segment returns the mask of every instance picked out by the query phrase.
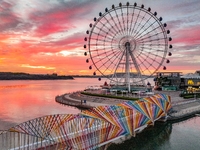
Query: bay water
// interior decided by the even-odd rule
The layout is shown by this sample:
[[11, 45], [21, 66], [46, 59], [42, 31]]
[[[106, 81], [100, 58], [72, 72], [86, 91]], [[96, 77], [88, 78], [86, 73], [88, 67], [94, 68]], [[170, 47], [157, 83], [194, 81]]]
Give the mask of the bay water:
[[[56, 102], [55, 101], [55, 97], [65, 93], [74, 92], [79, 90], [83, 90], [89, 86], [102, 85], [107, 80], [103, 78], [99, 82], [97, 78], [76, 78], [73, 80], [22, 80], [0, 81], [0, 130], [5, 130], [11, 127], [26, 121], [39, 117], [55, 114], [76, 114], [80, 112], [80, 110], [76, 108], [62, 105]], [[200, 117], [196, 116], [197, 117], [190, 118], [183, 121], [176, 122], [156, 123], [154, 127], [150, 127], [141, 133], [119, 145], [114, 145], [108, 148], [110, 149], [129, 150], [200, 150], [200, 143], [199, 145], [200, 138]], [[153, 85], [153, 80], [151, 79], [147, 80]]]

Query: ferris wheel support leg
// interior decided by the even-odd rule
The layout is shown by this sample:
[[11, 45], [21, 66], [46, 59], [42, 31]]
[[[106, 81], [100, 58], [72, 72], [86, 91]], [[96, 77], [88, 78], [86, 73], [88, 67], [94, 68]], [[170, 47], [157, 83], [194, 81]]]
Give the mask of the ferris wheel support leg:
[[126, 60], [125, 75], [125, 82], [127, 86], [128, 90], [129, 94], [131, 90], [130, 87], [130, 69], [129, 58], [130, 44], [131, 43], [127, 42], [125, 43], [126, 51]]

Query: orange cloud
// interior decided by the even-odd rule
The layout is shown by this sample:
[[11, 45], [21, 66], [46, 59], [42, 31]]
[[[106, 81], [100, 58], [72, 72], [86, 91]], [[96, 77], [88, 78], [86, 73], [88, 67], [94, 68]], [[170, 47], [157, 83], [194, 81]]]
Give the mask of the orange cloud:
[[[93, 70], [88, 70], [89, 64], [85, 63], [86, 58], [83, 54], [87, 50], [82, 47], [85, 43], [83, 39], [86, 35], [85, 32], [89, 27], [89, 22], [93, 21], [92, 17], [96, 16], [96, 12], [95, 8], [98, 8], [100, 13], [104, 7], [104, 3], [100, 3], [96, 1], [58, 1], [56, 3], [37, 1], [22, 3], [19, 1], [8, 2], [3, 0], [0, 3], [1, 16], [0, 17], [1, 21], [0, 28], [0, 71], [6, 71], [36, 73], [47, 73], [70, 74], [92, 74]], [[170, 70], [175, 70], [178, 68], [186, 72], [190, 70], [193, 72], [198, 69], [200, 64], [198, 56], [199, 56], [199, 43], [200, 35], [196, 33], [200, 30], [198, 23], [200, 19], [191, 8], [197, 4], [191, 2], [183, 3], [175, 2], [173, 7], [180, 9], [172, 9], [167, 3], [169, 2], [160, 2], [153, 7], [158, 7], [160, 12], [163, 13], [160, 7], [163, 3], [167, 5], [164, 9], [171, 9], [169, 16], [163, 16], [163, 18], [170, 18], [167, 28], [171, 28], [171, 32], [169, 36], [172, 36], [172, 45], [173, 43], [172, 56], [170, 59], [171, 64], [163, 64]], [[191, 15], [182, 13], [185, 8]], [[153, 2], [148, 2], [152, 5], [153, 5]], [[178, 16], [174, 16], [175, 12]], [[152, 7], [153, 10], [157, 9]]]

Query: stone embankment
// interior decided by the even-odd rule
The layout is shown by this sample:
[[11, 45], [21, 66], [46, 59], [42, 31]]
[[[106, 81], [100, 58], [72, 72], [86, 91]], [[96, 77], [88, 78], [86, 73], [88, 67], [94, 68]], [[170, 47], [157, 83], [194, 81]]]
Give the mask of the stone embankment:
[[179, 96], [180, 92], [181, 91], [158, 91], [160, 92], [171, 96], [172, 108], [173, 109], [169, 112], [167, 120], [172, 121], [181, 119], [192, 116], [192, 115], [199, 114], [200, 112], [200, 99], [197, 98], [185, 99]]
[[173, 106], [172, 109], [172, 110], [168, 115], [168, 117], [169, 115], [168, 120], [176, 120], [188, 117], [196, 114], [198, 115], [200, 112], [200, 98], [199, 100], [197, 99], [198, 100], [193, 100], [185, 102], [183, 102]]

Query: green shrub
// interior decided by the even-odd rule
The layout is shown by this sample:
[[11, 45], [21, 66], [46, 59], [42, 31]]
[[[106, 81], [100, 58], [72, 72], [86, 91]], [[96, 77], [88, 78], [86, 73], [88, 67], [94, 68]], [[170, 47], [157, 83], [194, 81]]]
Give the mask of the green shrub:
[[130, 100], [134, 101], [140, 99], [138, 98], [126, 97], [111, 95], [98, 94], [94, 93], [82, 92], [81, 93], [81, 94], [93, 96], [103, 97], [108, 98], [122, 99], [125, 100]]
[[182, 97], [185, 99], [194, 98], [197, 97], [195, 98], [200, 98], [200, 93], [195, 94], [197, 93], [189, 93], [187, 94], [182, 94]]
[[188, 95], [184, 95], [183, 98], [185, 99], [194, 98], [194, 95], [190, 95], [192, 94]]

